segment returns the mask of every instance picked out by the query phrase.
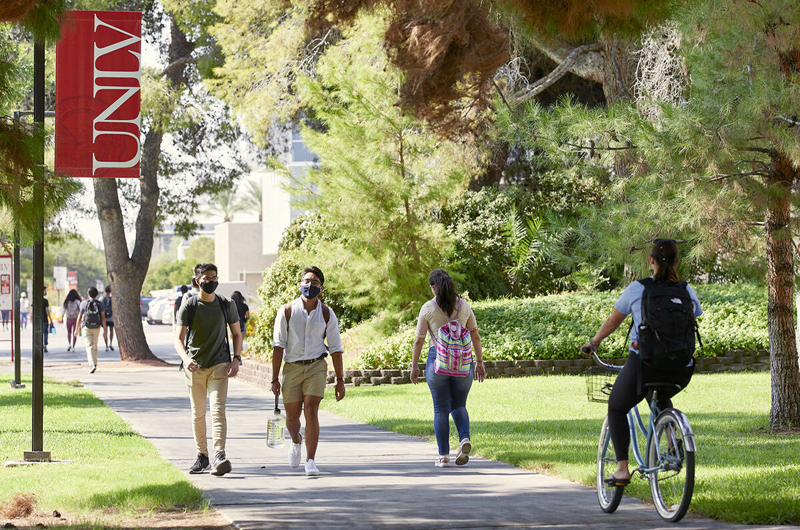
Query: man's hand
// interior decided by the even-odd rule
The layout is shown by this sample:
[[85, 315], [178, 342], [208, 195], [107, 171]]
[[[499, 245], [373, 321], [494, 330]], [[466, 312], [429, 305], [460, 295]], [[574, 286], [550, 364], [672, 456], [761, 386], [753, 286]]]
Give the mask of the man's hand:
[[419, 378], [420, 372], [419, 368], [417, 364], [414, 364], [411, 368], [410, 379], [413, 384], [417, 384]]
[[227, 377], [231, 378], [236, 376], [238, 373], [240, 365], [240, 362], [238, 358], [234, 358], [230, 364], [229, 365], [227, 373]]
[[337, 379], [335, 386], [335, 391], [336, 401], [339, 401], [344, 398], [346, 393], [345, 388], [344, 379]]
[[200, 369], [199, 365], [196, 361], [192, 359], [189, 363], [186, 364], [186, 369], [190, 372], [196, 372]]
[[276, 381], [271, 384], [271, 389], [274, 395], [276, 396], [280, 395], [281, 391], [281, 385], [280, 381]]

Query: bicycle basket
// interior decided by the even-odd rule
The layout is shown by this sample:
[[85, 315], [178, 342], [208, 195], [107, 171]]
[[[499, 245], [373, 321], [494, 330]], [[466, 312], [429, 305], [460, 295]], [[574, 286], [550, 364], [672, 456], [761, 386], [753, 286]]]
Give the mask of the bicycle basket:
[[587, 397], [590, 402], [607, 403], [617, 375], [617, 372], [611, 372], [599, 366], [592, 366], [583, 373], [586, 377], [587, 391]]

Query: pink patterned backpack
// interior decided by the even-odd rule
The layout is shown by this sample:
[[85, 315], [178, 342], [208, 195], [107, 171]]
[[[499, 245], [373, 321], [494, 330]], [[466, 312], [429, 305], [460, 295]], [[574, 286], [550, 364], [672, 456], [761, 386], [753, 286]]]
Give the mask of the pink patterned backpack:
[[[433, 371], [437, 374], [463, 377], [469, 375], [472, 362], [472, 344], [469, 330], [456, 319], [452, 320], [433, 300], [435, 304], [448, 320], [446, 324], [439, 328], [435, 342], [436, 358]], [[461, 298], [456, 313], [457, 317], [461, 307]]]

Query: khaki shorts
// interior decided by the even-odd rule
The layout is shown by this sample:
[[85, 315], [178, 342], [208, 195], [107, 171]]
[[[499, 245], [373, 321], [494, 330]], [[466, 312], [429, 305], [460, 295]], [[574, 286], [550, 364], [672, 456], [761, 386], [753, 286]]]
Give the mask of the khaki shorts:
[[304, 396], [310, 395], [324, 398], [324, 392], [327, 380], [327, 362], [323, 358], [315, 362], [307, 364], [297, 363], [285, 363], [283, 369], [282, 396], [284, 403], [304, 402]]

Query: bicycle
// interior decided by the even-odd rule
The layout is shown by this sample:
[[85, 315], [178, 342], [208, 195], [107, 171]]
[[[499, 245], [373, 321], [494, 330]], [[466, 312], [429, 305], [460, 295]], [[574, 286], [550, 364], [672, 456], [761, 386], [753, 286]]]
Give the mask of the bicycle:
[[[644, 385], [653, 390], [649, 405], [651, 413], [646, 427], [639, 413], [638, 404], [630, 410], [627, 417], [631, 436], [631, 447], [638, 466], [632, 473], [648, 479], [654, 504], [659, 515], [668, 522], [676, 522], [683, 518], [688, 510], [691, 501], [694, 485], [696, 447], [693, 433], [687, 417], [680, 411], [674, 408], [660, 410], [657, 404], [658, 389], [681, 389], [680, 384], [657, 382]], [[606, 477], [615, 471], [617, 463], [606, 416], [601, 429], [598, 446], [596, 483], [599, 504], [604, 513], [613, 513], [619, 506], [625, 487], [606, 483]], [[587, 379], [587, 393], [590, 401], [607, 402], [616, 375], [623, 367], [605, 363], [592, 353], [595, 362], [601, 370], [590, 373]], [[638, 437], [639, 432], [646, 440], [646, 451], [643, 459], [639, 446]]]

